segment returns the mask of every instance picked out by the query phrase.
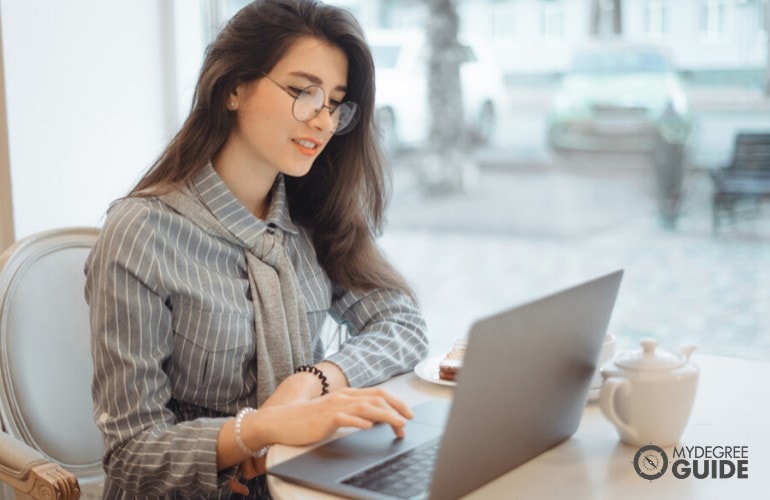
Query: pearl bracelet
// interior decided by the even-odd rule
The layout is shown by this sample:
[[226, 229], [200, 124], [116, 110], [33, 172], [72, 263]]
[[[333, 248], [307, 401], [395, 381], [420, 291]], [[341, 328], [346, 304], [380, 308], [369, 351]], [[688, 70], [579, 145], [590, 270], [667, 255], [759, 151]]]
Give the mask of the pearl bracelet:
[[256, 451], [249, 448], [242, 439], [241, 430], [242, 421], [246, 414], [258, 411], [256, 409], [249, 407], [245, 407], [238, 412], [235, 419], [235, 437], [236, 443], [241, 450], [249, 456], [255, 458], [261, 458], [266, 454], [269, 448], [269, 445], [262, 448]]

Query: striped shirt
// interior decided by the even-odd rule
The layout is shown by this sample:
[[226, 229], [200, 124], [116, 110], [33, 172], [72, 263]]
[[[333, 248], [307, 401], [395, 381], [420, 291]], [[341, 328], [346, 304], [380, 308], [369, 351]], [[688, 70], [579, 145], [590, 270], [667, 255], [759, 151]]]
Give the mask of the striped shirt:
[[[230, 494], [226, 484], [233, 471], [216, 471], [216, 435], [225, 420], [243, 407], [255, 405], [257, 379], [254, 333], [254, 307], [250, 297], [244, 248], [205, 232], [194, 222], [153, 198], [127, 198], [112, 204], [100, 236], [86, 264], [86, 298], [90, 307], [92, 336], [94, 417], [105, 438], [105, 498], [225, 498]], [[310, 232], [290, 219], [282, 177], [274, 185], [270, 209], [265, 221], [256, 218], [239, 202], [210, 165], [195, 177], [191, 185], [214, 216], [249, 249], [262, 231], [284, 230], [286, 251], [294, 267], [305, 303], [316, 362], [321, 361], [326, 350], [320, 330], [328, 316], [347, 326], [351, 336], [327, 359], [341, 368], [353, 388], [372, 385], [410, 369], [427, 354], [424, 317], [403, 292], [381, 288], [367, 293], [344, 290], [331, 281], [317, 260]]]

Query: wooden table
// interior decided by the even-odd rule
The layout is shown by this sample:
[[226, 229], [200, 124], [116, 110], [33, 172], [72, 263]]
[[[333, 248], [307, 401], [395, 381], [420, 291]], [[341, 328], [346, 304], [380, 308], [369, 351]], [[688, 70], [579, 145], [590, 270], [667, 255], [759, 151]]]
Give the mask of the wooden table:
[[[587, 404], [579, 429], [572, 438], [471, 493], [465, 498], [476, 499], [504, 498], [573, 499], [763, 499], [770, 497], [770, 364], [731, 358], [695, 354], [692, 359], [701, 371], [695, 404], [687, 427], [678, 447], [686, 446], [705, 447], [747, 446], [748, 479], [716, 478], [697, 479], [691, 476], [681, 480], [672, 474], [673, 446], [664, 450], [669, 458], [669, 469], [661, 478], [651, 481], [644, 479], [637, 474], [632, 463], [638, 448], [621, 444], [613, 426], [604, 418], [597, 404]], [[395, 378], [382, 385], [411, 405], [433, 399], [451, 399], [453, 389], [429, 383], [410, 373]], [[275, 498], [303, 498], [326, 499], [334, 497], [297, 486], [269, 475], [268, 482]], [[268, 455], [268, 467], [296, 455], [306, 449], [276, 445]]]

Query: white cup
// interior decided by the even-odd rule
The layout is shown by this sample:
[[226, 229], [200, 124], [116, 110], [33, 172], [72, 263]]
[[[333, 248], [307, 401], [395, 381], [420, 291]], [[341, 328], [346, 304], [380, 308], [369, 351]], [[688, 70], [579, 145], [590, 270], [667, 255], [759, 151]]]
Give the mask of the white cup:
[[592, 389], [600, 389], [602, 384], [602, 377], [599, 369], [606, 363], [614, 358], [616, 350], [616, 337], [612, 334], [607, 334], [605, 337], [600, 354], [596, 369], [593, 375], [590, 387]]

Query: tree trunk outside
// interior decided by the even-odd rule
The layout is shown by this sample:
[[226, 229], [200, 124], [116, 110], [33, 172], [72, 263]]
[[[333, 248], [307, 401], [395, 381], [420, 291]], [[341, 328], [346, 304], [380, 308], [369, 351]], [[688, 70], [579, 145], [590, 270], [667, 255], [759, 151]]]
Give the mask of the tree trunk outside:
[[589, 21], [590, 19], [589, 32], [592, 38], [598, 38], [599, 34], [599, 30], [601, 14], [601, 9], [600, 0], [591, 0], [590, 14]]
[[429, 134], [431, 146], [436, 152], [456, 145], [463, 140], [463, 116], [460, 71], [462, 55], [458, 38], [459, 18], [452, 0], [428, 0], [429, 10], [426, 28], [429, 51], [428, 70], [429, 108], [432, 117]]
[[612, 8], [613, 26], [613, 31], [614, 35], [619, 36], [622, 34], [622, 0], [613, 0]]
[[468, 180], [473, 174], [475, 167], [467, 152], [468, 143], [464, 123], [460, 67], [463, 57], [462, 48], [458, 40], [459, 18], [454, 0], [425, 0], [428, 8], [426, 27], [426, 37], [428, 45], [428, 75], [427, 79], [428, 91], [428, 108], [430, 112], [428, 155], [422, 162], [420, 170], [423, 186], [429, 191], [457, 191], [467, 187]]
[[[618, 36], [622, 35], [622, 0], [591, 0], [589, 22], [589, 32], [592, 38], [605, 38], [609, 35]], [[611, 15], [611, 19], [606, 18]]]

